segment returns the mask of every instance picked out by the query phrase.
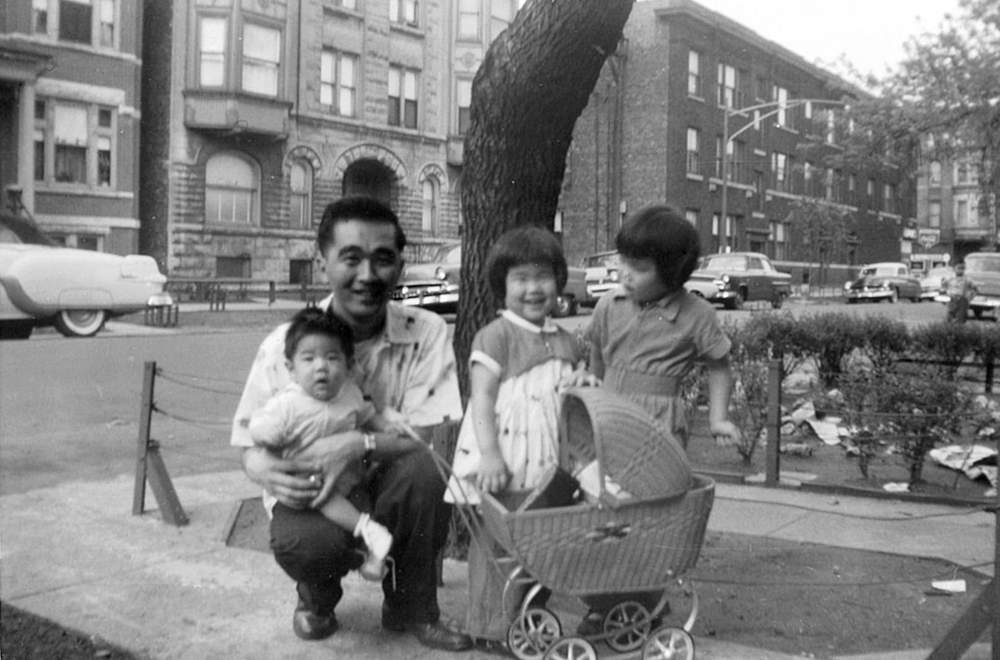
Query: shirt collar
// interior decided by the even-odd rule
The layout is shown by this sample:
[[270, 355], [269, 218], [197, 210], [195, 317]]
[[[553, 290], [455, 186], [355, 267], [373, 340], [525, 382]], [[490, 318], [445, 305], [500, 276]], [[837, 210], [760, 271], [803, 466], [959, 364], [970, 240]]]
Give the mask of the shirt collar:
[[[384, 330], [379, 337], [372, 337], [373, 341], [384, 340], [394, 344], [409, 344], [418, 343], [420, 339], [416, 314], [408, 308], [397, 303], [389, 302], [386, 309], [386, 322]], [[316, 305], [321, 308], [329, 310], [333, 299], [333, 294], [330, 294]]]
[[539, 326], [529, 321], [509, 310], [502, 310], [501, 316], [517, 326], [534, 333], [553, 333], [558, 331], [558, 329], [548, 316], [546, 317], [543, 326]]
[[[682, 289], [678, 291], [642, 305], [629, 301], [632, 304], [638, 309], [658, 308], [662, 310], [663, 316], [672, 322], [676, 321], [682, 304], [687, 294], [686, 290]], [[624, 287], [620, 287], [612, 293], [615, 299], [627, 299], [628, 297]]]

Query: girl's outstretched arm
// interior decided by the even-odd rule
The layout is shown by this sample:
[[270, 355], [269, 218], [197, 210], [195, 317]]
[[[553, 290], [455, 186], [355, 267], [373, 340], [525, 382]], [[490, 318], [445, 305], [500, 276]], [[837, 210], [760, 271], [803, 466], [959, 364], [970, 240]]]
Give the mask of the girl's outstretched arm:
[[740, 430], [728, 419], [728, 412], [732, 387], [732, 375], [728, 355], [715, 360], [706, 361], [709, 401], [709, 423], [710, 431], [718, 444], [723, 445], [729, 445], [738, 444], [743, 439]]
[[499, 448], [498, 433], [496, 426], [496, 404], [499, 386], [499, 377], [480, 362], [472, 362], [470, 369], [470, 392], [469, 411], [472, 416], [474, 431], [480, 453], [480, 461], [476, 476], [476, 487], [487, 492], [497, 492], [503, 490], [507, 485], [510, 475]]

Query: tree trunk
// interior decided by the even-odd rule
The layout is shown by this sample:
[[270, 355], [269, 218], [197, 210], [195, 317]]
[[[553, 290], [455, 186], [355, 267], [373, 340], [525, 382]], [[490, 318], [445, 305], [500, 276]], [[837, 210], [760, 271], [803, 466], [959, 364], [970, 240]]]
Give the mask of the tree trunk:
[[512, 25], [493, 41], [473, 81], [469, 128], [465, 139], [461, 197], [464, 219], [460, 298], [455, 337], [455, 347], [464, 402], [467, 396], [467, 362], [473, 334], [493, 317], [501, 302], [494, 299], [485, 280], [484, 264], [490, 247], [505, 230], [530, 223], [552, 229], [561, 188], [566, 157], [576, 120], [585, 108], [606, 58], [616, 49], [634, 0], [532, 0], [518, 13]]

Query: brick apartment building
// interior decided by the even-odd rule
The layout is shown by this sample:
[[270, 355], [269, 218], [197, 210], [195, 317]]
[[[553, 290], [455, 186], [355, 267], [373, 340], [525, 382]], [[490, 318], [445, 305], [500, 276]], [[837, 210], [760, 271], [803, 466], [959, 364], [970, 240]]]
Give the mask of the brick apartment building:
[[[755, 250], [787, 262], [806, 259], [807, 250], [788, 217], [797, 199], [816, 198], [846, 214], [851, 232], [847, 244], [833, 260], [850, 264], [899, 259], [913, 248], [913, 188], [894, 171], [865, 172], [826, 168], [823, 153], [838, 149], [837, 140], [847, 129], [835, 114], [841, 105], [797, 102], [808, 99], [837, 101], [861, 93], [848, 83], [735, 22], [688, 0], [651, 0], [635, 4], [618, 51], [607, 62], [587, 108], [576, 124], [560, 205], [564, 245], [571, 262], [587, 254], [613, 248], [614, 237], [624, 215], [648, 202], [667, 201], [678, 207], [699, 230], [704, 251]], [[761, 105], [758, 116], [731, 111]], [[728, 170], [723, 178], [723, 149], [727, 149]], [[722, 209], [723, 187], [726, 193], [726, 213]], [[752, 127], [732, 137], [747, 123]]]
[[994, 247], [999, 239], [996, 208], [982, 203], [983, 193], [980, 181], [982, 160], [979, 154], [974, 152], [968, 155], [944, 160], [932, 160], [920, 168], [917, 178], [917, 225], [918, 239], [922, 244], [919, 253], [947, 254], [960, 261], [968, 253]]
[[0, 182], [5, 210], [30, 215], [48, 235], [66, 246], [123, 254], [137, 251], [139, 243], [138, 185], [141, 27], [143, 3], [126, 0], [9, 0], [0, 4]]
[[468, 120], [471, 81], [489, 41], [514, 18], [515, 0], [171, 0], [147, 5], [144, 62], [143, 245], [173, 276], [254, 278], [294, 283], [320, 281], [314, 258], [315, 226], [326, 203], [349, 193], [370, 193], [386, 201], [398, 212], [412, 244], [410, 257], [419, 256], [420, 248], [458, 237], [463, 133]]

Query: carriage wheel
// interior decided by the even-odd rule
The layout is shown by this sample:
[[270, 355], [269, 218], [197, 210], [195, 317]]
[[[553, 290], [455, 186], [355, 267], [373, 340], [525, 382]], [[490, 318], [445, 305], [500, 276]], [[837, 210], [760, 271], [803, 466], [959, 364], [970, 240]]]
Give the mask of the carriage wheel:
[[607, 644], [614, 650], [622, 653], [638, 649], [646, 638], [651, 628], [649, 611], [641, 603], [634, 601], [622, 601], [613, 606], [606, 614], [603, 620], [603, 629]]
[[515, 656], [522, 660], [541, 660], [546, 652], [562, 634], [560, 622], [556, 616], [549, 609], [538, 607], [530, 607], [509, 626], [507, 636], [508, 647]]
[[566, 637], [555, 642], [544, 655], [544, 660], [597, 660], [597, 653], [595, 648], [590, 642], [583, 638], [579, 637]]
[[664, 627], [656, 630], [646, 641], [642, 649], [642, 660], [694, 660], [694, 641], [690, 634], [683, 629], [671, 627]]

